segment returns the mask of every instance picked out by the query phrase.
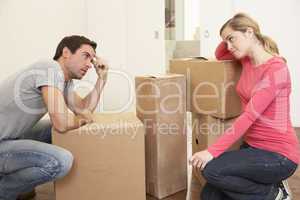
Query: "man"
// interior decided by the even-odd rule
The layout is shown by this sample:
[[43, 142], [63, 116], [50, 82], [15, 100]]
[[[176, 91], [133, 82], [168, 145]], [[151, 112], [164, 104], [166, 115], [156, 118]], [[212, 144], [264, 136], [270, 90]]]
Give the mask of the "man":
[[[96, 43], [82, 36], [73, 35], [62, 39], [57, 48], [53, 60], [48, 60], [36, 62], [20, 72], [10, 77], [0, 85], [0, 196], [0, 200], [8, 200], [23, 199], [22, 194], [33, 190], [35, 186], [63, 177], [68, 173], [72, 165], [73, 157], [69, 151], [51, 144], [51, 127], [62, 133], [74, 129], [78, 128], [92, 121], [90, 114], [94, 111], [99, 101], [100, 96], [107, 79], [107, 67], [100, 58], [96, 57]], [[98, 78], [93, 90], [84, 98], [79, 97], [73, 90], [73, 79], [81, 79], [92, 66], [95, 67]], [[40, 130], [33, 129], [34, 126], [48, 111], [52, 125]]]

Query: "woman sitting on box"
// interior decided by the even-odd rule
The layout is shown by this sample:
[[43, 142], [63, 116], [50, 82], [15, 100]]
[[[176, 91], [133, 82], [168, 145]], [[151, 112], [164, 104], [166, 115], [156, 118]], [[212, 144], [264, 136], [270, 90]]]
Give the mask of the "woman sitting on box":
[[[291, 84], [289, 72], [285, 59], [279, 56], [279, 52], [276, 44], [268, 37], [261, 34], [258, 24], [248, 16], [242, 13], [239, 13], [225, 23], [220, 30], [220, 35], [224, 41], [217, 47], [216, 54], [217, 59], [221, 60], [238, 59], [241, 63], [243, 67], [242, 73], [236, 89], [241, 99], [243, 110], [242, 114], [238, 117], [230, 129], [226, 130], [224, 134], [212, 145], [206, 150], [195, 153], [189, 161], [195, 167], [202, 170], [202, 174], [207, 181], [203, 189], [201, 196], [201, 200], [222, 200], [226, 199], [243, 200], [261, 200], [288, 199], [290, 194], [285, 184], [282, 184], [284, 180], [291, 176], [295, 171], [300, 160], [299, 145], [296, 135], [291, 123], [290, 116], [290, 108], [289, 98], [291, 91]], [[230, 146], [243, 136], [245, 141], [240, 150], [225, 152]]]

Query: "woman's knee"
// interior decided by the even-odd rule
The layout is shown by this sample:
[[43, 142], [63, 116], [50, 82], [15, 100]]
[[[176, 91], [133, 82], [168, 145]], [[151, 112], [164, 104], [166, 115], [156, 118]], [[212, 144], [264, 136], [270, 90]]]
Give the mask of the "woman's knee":
[[214, 160], [213, 160], [209, 162], [202, 171], [202, 175], [208, 183], [212, 183], [212, 184], [220, 181], [221, 176], [221, 172], [220, 170], [222, 166], [216, 166], [216, 163], [215, 165]]

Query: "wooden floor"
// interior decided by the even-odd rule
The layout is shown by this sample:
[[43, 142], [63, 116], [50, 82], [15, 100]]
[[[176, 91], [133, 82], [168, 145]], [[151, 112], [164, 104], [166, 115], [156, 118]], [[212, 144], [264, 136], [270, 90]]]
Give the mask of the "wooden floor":
[[[36, 189], [37, 191], [37, 195], [35, 199], [36, 200], [55, 200], [53, 185], [52, 183], [50, 183], [40, 186]], [[294, 175], [291, 177], [290, 177], [289, 181], [288, 181], [293, 194], [293, 200], [300, 200], [300, 168], [298, 168]], [[186, 196], [186, 192], [184, 191], [183, 191], [171, 196], [164, 199], [165, 200], [185, 200]], [[297, 129], [297, 133], [299, 140], [300, 138], [300, 128]], [[147, 200], [156, 200], [155, 198], [148, 196], [147, 195]]]

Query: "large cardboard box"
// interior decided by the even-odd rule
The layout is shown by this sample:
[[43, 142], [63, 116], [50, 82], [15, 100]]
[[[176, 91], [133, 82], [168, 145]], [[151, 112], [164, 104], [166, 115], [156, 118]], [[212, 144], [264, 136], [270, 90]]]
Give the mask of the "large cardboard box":
[[[192, 117], [193, 117], [193, 140], [192, 145], [193, 149], [193, 153], [207, 149], [209, 145], [213, 144], [227, 129], [231, 127], [236, 118], [229, 119], [225, 120], [216, 118], [212, 116], [207, 115], [197, 114], [194, 113]], [[231, 146], [227, 151], [239, 149], [239, 148], [242, 143], [242, 139], [240, 139]], [[202, 186], [204, 185], [205, 181], [200, 172], [196, 172], [194, 169], [194, 173], [197, 178]]]
[[191, 193], [190, 195], [191, 199], [189, 200], [199, 200], [203, 187], [199, 182], [197, 178], [193, 177], [192, 178], [191, 189]]
[[237, 116], [241, 113], [241, 106], [240, 99], [236, 92], [236, 85], [239, 79], [241, 71], [241, 65], [236, 61], [222, 61], [198, 59], [175, 59], [170, 61], [170, 72], [185, 75], [187, 79], [187, 96], [188, 110], [195, 113], [210, 115], [224, 119], [231, 118]]
[[183, 75], [167, 74], [169, 75], [153, 76], [144, 76], [136, 77], [136, 108], [138, 117], [143, 121], [146, 128], [146, 189], [147, 193], [160, 199], [182, 190], [186, 189], [187, 179], [187, 167], [186, 169], [187, 151], [186, 124], [186, 81]]
[[69, 199], [84, 200], [100, 199], [107, 200], [117, 200], [121, 199], [132, 200], [146, 200], [145, 183], [145, 164], [144, 143], [145, 131], [143, 125], [134, 113], [122, 113], [120, 114], [94, 114], [95, 123], [87, 125], [76, 130], [70, 131], [64, 134], [60, 134], [54, 131], [53, 134], [53, 143], [71, 151], [74, 156], [74, 164], [69, 174], [65, 177], [55, 183], [56, 200], [65, 200]]
[[[193, 152], [200, 151], [205, 149], [210, 145], [214, 143], [227, 129], [231, 127], [236, 118], [227, 119], [227, 120], [216, 118], [212, 116], [207, 115], [197, 114], [194, 113], [192, 116], [193, 118], [193, 125], [192, 123], [193, 129]], [[239, 147], [241, 143], [242, 142], [238, 141], [228, 150], [230, 150], [239, 148]]]

